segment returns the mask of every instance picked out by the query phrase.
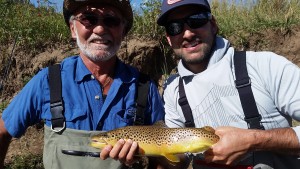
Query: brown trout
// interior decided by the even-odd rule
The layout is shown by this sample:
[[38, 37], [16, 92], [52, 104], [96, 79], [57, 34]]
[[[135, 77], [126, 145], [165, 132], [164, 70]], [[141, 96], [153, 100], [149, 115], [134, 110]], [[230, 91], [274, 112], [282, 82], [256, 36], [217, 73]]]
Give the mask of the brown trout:
[[101, 149], [108, 145], [114, 146], [118, 140], [123, 139], [125, 140], [130, 139], [138, 143], [139, 147], [138, 155], [153, 156], [163, 156], [172, 162], [180, 162], [176, 154], [182, 154], [187, 152], [194, 153], [199, 153], [204, 151], [209, 148], [219, 140], [218, 136], [214, 134], [214, 129], [208, 126], [201, 128], [171, 128], [163, 127], [160, 125], [154, 125], [152, 126], [129, 126], [105, 132], [92, 136], [91, 146], [97, 148]]

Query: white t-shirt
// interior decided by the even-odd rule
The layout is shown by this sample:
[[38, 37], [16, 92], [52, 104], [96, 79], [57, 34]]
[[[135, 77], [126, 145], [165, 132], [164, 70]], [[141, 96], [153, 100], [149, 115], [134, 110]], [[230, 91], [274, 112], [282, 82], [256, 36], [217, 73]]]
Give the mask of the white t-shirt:
[[[225, 126], [232, 126], [240, 128], [248, 128], [242, 108], [238, 92], [235, 86], [235, 78], [233, 58], [234, 52], [234, 48], [230, 47], [230, 43], [225, 39], [218, 37], [216, 39], [216, 46], [208, 65], [207, 69], [201, 73], [195, 74], [184, 67], [181, 61], [179, 62], [178, 69], [179, 74], [173, 75], [166, 81], [163, 96], [165, 104], [165, 121], [167, 126], [172, 128], [179, 127], [184, 127], [185, 119], [181, 108], [178, 102], [179, 95], [178, 91], [179, 75], [183, 78], [184, 86], [188, 102], [191, 108], [194, 119], [195, 127], [212, 126], [212, 127]], [[283, 57], [270, 52], [247, 52], [247, 58], [246, 58], [248, 74], [251, 79], [251, 86], [258, 110], [262, 117], [261, 121], [266, 130], [275, 128], [292, 127], [292, 119], [300, 121], [300, 68]], [[300, 141], [300, 127], [293, 127], [299, 139]]]

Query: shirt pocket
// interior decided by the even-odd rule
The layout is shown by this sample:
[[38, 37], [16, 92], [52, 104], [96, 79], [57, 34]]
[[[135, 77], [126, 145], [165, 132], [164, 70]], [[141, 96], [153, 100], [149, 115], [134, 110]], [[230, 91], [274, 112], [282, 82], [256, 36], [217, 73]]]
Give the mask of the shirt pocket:
[[119, 111], [115, 113], [115, 115], [114, 119], [116, 119], [119, 121], [117, 122], [124, 123], [127, 125], [129, 125], [133, 124], [134, 119], [136, 114], [136, 110], [137, 112], [136, 108], [129, 108], [127, 109], [122, 109]]

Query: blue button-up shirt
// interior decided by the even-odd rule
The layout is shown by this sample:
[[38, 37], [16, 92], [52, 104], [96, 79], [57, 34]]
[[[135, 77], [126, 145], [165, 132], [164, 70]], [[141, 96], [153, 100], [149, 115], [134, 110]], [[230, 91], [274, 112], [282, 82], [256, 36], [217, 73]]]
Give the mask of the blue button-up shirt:
[[[105, 102], [103, 99], [101, 86], [84, 64], [82, 60], [79, 56], [75, 56], [63, 60], [61, 64], [62, 88], [62, 95], [64, 103], [64, 114], [66, 121], [66, 127], [69, 128], [83, 130], [110, 130], [121, 127], [132, 125], [136, 108], [135, 103], [135, 99], [137, 87], [137, 79], [139, 75], [138, 71], [134, 68], [124, 64], [119, 60], [117, 61], [114, 80], [109, 90]], [[48, 72], [48, 68], [45, 68], [32, 78], [4, 111], [2, 117], [5, 123], [5, 127], [13, 137], [20, 137], [25, 131], [27, 127], [43, 120], [44, 120], [47, 126], [51, 126], [50, 99]], [[147, 112], [145, 112], [145, 124], [152, 124], [164, 118], [164, 112], [162, 100], [154, 83], [151, 81], [148, 97], [148, 101]]]

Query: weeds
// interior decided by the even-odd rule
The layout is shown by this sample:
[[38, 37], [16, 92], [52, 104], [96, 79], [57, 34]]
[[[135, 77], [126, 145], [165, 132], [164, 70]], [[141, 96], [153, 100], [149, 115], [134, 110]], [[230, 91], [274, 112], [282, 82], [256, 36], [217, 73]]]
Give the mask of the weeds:
[[5, 165], [4, 168], [5, 169], [44, 169], [44, 167], [42, 161], [42, 155], [26, 154], [28, 155], [17, 156], [13, 159], [15, 160], [10, 163]]
[[0, 0], [0, 15], [5, 17], [1, 17], [0, 33], [1, 35], [0, 40], [0, 44], [10, 42], [12, 42], [14, 38], [17, 33], [19, 35], [18, 46], [24, 49], [34, 50], [41, 48], [46, 44], [60, 42], [62, 42], [68, 39], [69, 35], [68, 29], [65, 25], [63, 18], [61, 14], [55, 12], [54, 8], [48, 8], [44, 7], [36, 8], [32, 5], [28, 3], [15, 3], [11, 1]]
[[[24, 49], [37, 50], [47, 45], [55, 43], [68, 43], [70, 33], [65, 23], [61, 13], [57, 13], [54, 8], [47, 6], [42, 6], [36, 8], [28, 2], [24, 3], [17, 3], [11, 0], [0, 0], [0, 44], [13, 41], [16, 34], [20, 35], [18, 45], [23, 47]], [[260, 0], [254, 1], [252, 0], [228, 1], [210, 0], [213, 14], [217, 19], [220, 30], [219, 34], [228, 37], [228, 36], [240, 33], [241, 31], [250, 33], [263, 31], [265, 29], [271, 28], [290, 29], [292, 25], [299, 24], [300, 22], [300, 0]], [[148, 37], [159, 40], [164, 36], [164, 29], [155, 23], [160, 12], [161, 0], [144, 0], [141, 5], [142, 7], [141, 12], [134, 12], [134, 24], [130, 34], [137, 36]]]
[[144, 37], [148, 37], [156, 39], [160, 39], [159, 38], [163, 33], [163, 28], [157, 25], [156, 22], [158, 16], [160, 12], [160, 8], [161, 2], [160, 0], [146, 0], [148, 1], [144, 1], [141, 5], [142, 11], [141, 13], [135, 13], [134, 16], [134, 23], [132, 31], [132, 35], [133, 34]]
[[7, 107], [8, 103], [9, 102], [3, 101], [5, 102], [0, 103], [0, 114], [2, 114], [3, 110]]
[[249, 33], [260, 32], [266, 29], [274, 28], [285, 29], [290, 29], [294, 25], [300, 23], [300, 0], [259, 0], [255, 1], [256, 3], [252, 1], [248, 0], [249, 1], [242, 1], [237, 5], [233, 5], [233, 2], [223, 1], [222, 2], [216, 1], [212, 1], [212, 10], [218, 22], [220, 29], [220, 34], [224, 36], [228, 36], [233, 35], [242, 31]]

